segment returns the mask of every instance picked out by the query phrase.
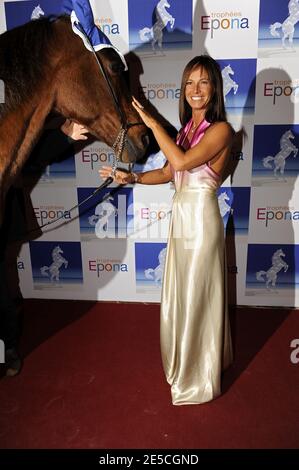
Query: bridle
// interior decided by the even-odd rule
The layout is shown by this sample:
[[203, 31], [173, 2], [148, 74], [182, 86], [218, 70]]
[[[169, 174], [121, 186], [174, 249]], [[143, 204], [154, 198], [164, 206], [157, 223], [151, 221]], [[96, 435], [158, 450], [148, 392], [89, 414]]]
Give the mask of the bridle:
[[[126, 141], [126, 136], [129, 129], [134, 126], [144, 124], [141, 122], [132, 122], [134, 123], [127, 122], [126, 117], [120, 104], [110, 79], [106, 72], [104, 67], [95, 50], [84, 30], [80, 28], [82, 33], [84, 36], [96, 61], [100, 71], [104, 78], [116, 111], [119, 117], [121, 126], [118, 134], [112, 146], [114, 153], [111, 175], [87, 197], [82, 201], [63, 213], [63, 214], [55, 219], [26, 232], [27, 234], [43, 228], [57, 222], [64, 217], [65, 212], [69, 213], [84, 204], [93, 197], [101, 190], [108, 186], [113, 182], [113, 178], [116, 172], [118, 163], [120, 162]], [[101, 202], [102, 202], [110, 195], [107, 193]], [[81, 26], [80, 23], [76, 26]]]
[[121, 125], [120, 130], [112, 147], [114, 151], [115, 158], [113, 159], [111, 177], [114, 176], [117, 168], [117, 164], [121, 161], [121, 157], [126, 141], [126, 135], [128, 131], [131, 127], [144, 124], [141, 122], [132, 122], [134, 123], [127, 122], [126, 117], [120, 104], [110, 79], [106, 72], [104, 67], [94, 48], [82, 27], [81, 31], [85, 37], [86, 40], [96, 61], [101, 73], [103, 76], [107, 85], [108, 90], [112, 99], [115, 109], [119, 117]]

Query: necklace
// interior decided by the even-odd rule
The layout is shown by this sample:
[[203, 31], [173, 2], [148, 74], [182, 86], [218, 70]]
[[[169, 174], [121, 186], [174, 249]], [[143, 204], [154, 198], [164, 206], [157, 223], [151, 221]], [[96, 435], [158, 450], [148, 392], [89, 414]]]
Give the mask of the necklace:
[[199, 125], [200, 124], [193, 123], [191, 130], [192, 135], [193, 134]]

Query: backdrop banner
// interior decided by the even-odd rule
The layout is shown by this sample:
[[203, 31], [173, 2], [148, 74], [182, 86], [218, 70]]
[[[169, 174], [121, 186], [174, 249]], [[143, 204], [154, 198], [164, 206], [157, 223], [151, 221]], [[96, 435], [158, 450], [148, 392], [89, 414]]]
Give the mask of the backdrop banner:
[[[195, 55], [208, 53], [218, 61], [222, 71], [225, 101], [228, 118], [236, 132], [236, 142], [230, 155], [234, 171], [227, 177], [218, 193], [218, 200], [226, 231], [230, 302], [240, 305], [299, 306], [299, 185], [298, 181], [299, 159], [299, 0], [284, 0], [273, 2], [265, 0], [95, 0], [91, 1], [95, 23], [125, 57], [129, 67], [128, 76], [132, 93], [143, 102], [147, 101], [165, 118], [165, 124], [175, 132], [179, 129], [178, 108], [181, 75], [185, 65]], [[117, 189], [116, 184], [99, 192], [94, 200], [71, 213], [67, 209], [84, 200], [101, 182], [98, 175], [99, 167], [113, 163], [113, 150], [97, 140], [88, 146], [75, 146], [66, 160], [48, 166], [31, 194], [34, 211], [40, 225], [62, 215], [65, 225], [45, 230], [43, 235], [22, 247], [18, 260], [21, 290], [25, 298], [78, 299], [120, 301], [159, 302], [172, 200], [174, 189], [172, 183], [157, 186], [131, 185]], [[60, 13], [62, 0], [0, 0], [0, 33], [39, 18]], [[136, 172], [162, 167], [166, 160], [161, 151], [155, 151], [145, 161], [134, 166]], [[1, 87], [0, 97], [5, 98]]]

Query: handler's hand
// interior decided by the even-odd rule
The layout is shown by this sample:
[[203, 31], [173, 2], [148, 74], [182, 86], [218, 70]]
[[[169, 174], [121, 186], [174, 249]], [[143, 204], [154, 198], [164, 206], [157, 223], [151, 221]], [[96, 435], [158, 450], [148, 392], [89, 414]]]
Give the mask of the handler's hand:
[[69, 119], [67, 119], [61, 127], [62, 133], [63, 131], [66, 135], [74, 140], [85, 140], [88, 138], [86, 134], [90, 131], [86, 128], [84, 126]]
[[[131, 173], [128, 173], [124, 171], [117, 169], [114, 176], [113, 177], [114, 182], [121, 185], [133, 183], [133, 178]], [[102, 179], [106, 179], [111, 176], [112, 168], [113, 167], [107, 166], [103, 166], [99, 171], [100, 176]]]

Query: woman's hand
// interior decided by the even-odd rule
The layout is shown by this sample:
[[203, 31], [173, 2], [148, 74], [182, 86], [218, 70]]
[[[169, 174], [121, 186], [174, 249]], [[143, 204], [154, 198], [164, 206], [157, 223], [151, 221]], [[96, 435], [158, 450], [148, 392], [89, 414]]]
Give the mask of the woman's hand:
[[86, 134], [90, 131], [86, 128], [84, 126], [69, 119], [67, 119], [61, 127], [62, 132], [72, 139], [77, 141], [78, 140], [87, 140], [87, 137], [88, 138]]
[[99, 171], [100, 176], [102, 179], [106, 179], [111, 176], [113, 177], [114, 182], [115, 182], [120, 185], [129, 184], [133, 183], [134, 182], [134, 178], [131, 173], [128, 173], [124, 171], [117, 169], [115, 172], [114, 176], [111, 175], [112, 169], [112, 167], [108, 166], [103, 166]]
[[138, 100], [134, 97], [133, 97], [132, 101], [132, 105], [138, 113], [145, 125], [151, 129], [153, 129], [154, 126], [157, 122], [148, 112], [144, 110], [144, 108]]

